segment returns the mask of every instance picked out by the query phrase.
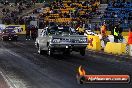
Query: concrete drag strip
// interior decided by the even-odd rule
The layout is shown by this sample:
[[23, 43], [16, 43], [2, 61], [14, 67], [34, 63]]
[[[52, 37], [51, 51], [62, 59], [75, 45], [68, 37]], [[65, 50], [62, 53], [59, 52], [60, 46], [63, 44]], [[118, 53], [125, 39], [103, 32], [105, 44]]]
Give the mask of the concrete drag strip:
[[[2, 68], [10, 78], [14, 84], [18, 85], [17, 88], [22, 88], [24, 87], [19, 87], [19, 85], [16, 81], [26, 85], [26, 88], [131, 88], [131, 84], [97, 84], [79, 85], [77, 84], [75, 76], [78, 70], [78, 68], [81, 64], [82, 65], [88, 74], [131, 74], [131, 72], [128, 68], [132, 66], [126, 65], [124, 67], [123, 63], [119, 63], [114, 61], [111, 62], [106, 60], [107, 58], [110, 59], [106, 56], [105, 58], [103, 55], [98, 55], [88, 52], [87, 51], [87, 55], [83, 57], [78, 54], [73, 52], [73, 55], [67, 56], [61, 55], [57, 55], [53, 57], [50, 57], [45, 55], [41, 55], [37, 54], [33, 44], [31, 41], [29, 44], [25, 43], [27, 44], [18, 45], [16, 41], [16, 43], [9, 42], [1, 42], [3, 47], [3, 52], [0, 53], [0, 65]], [[20, 77], [23, 76], [23, 78]]]
[[[30, 81], [32, 80], [33, 81], [32, 84], [34, 81], [34, 85], [31, 85], [34, 87], [28, 87], [31, 88], [43, 88], [44, 85], [45, 87], [46, 88], [52, 88], [53, 86], [57, 88], [62, 88], [60, 87], [64, 85], [59, 84], [59, 80], [60, 82], [61, 80], [54, 79], [54, 77], [49, 77], [51, 76], [46, 74], [48, 73], [46, 73], [37, 66], [29, 61], [29, 60], [8, 49], [7, 49], [4, 47], [3, 46], [4, 51], [9, 53], [10, 57], [15, 57], [11, 59], [10, 58], [10, 63], [13, 64], [14, 64], [14, 66], [19, 68], [19, 70], [22, 70], [26, 76], [27, 76]], [[12, 83], [15, 84], [16, 88], [29, 88], [24, 85], [21, 87], [19, 87], [19, 85], [17, 83], [16, 84], [12, 78], [10, 79]], [[16, 80], [21, 80], [19, 79], [14, 79]], [[22, 85], [23, 83], [21, 81], [20, 81], [21, 83]], [[33, 86], [38, 86], [36, 87]], [[10, 76], [8, 77], [10, 78]], [[47, 85], [48, 83], [49, 85]], [[49, 83], [50, 81], [50, 84]], [[60, 85], [57, 85], [58, 84]]]
[[[9, 77], [3, 72], [5, 71], [2, 71], [1, 67], [0, 70], [0, 74], [3, 78], [6, 83], [5, 84], [1, 83], [3, 84], [0, 84], [0, 88], [1, 88], [1, 85], [5, 85], [3, 86], [5, 87], [2, 86], [2, 88], [12, 88], [16, 88], [12, 82], [11, 82]], [[7, 85], [6, 86], [6, 84], [7, 84]]]
[[[12, 64], [11, 66], [10, 63], [7, 61], [10, 59], [6, 60], [8, 58], [0, 58], [0, 75], [1, 75], [8, 86], [7, 88], [28, 88], [26, 87], [25, 87], [24, 82], [19, 78], [14, 74], [16, 73], [14, 73], [11, 71], [9, 71], [12, 70], [15, 70], [10, 68], [12, 68]], [[5, 49], [2, 50], [3, 49], [0, 49], [4, 52], [5, 52]], [[11, 70], [9, 70], [8, 70], [9, 68]], [[1, 53], [0, 55], [2, 55]], [[6, 88], [5, 86], [4, 88]], [[6, 54], [7, 56], [7, 53]], [[0, 86], [0, 88], [1, 88], [1, 87]], [[3, 88], [3, 87], [2, 86], [2, 88]]]
[[[10, 80], [9, 78], [4, 72], [0, 66], [0, 88], [16, 88]], [[3, 54], [4, 49], [1, 48], [0, 50], [0, 54]]]

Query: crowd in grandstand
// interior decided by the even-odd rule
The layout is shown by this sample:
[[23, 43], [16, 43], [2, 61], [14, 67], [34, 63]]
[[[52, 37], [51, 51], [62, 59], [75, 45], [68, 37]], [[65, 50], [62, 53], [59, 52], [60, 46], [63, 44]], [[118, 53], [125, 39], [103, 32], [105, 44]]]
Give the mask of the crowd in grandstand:
[[3, 6], [1, 8], [2, 17], [1, 19], [3, 24], [7, 24], [8, 25], [12, 24], [23, 25], [23, 24], [26, 25], [26, 39], [30, 39], [30, 36], [28, 35], [31, 35], [31, 38], [34, 40], [35, 39], [37, 35], [36, 36], [37, 32], [37, 27], [36, 27], [32, 25], [28, 25], [31, 23], [29, 22], [35, 20], [35, 18], [31, 16], [19, 17], [20, 14], [24, 12], [23, 11], [29, 8], [31, 8], [31, 7], [33, 0], [32, 2], [28, 2], [25, 0], [16, 0], [15, 4], [10, 3], [8, 0], [4, 1], [1, 1], [1, 3]]
[[[52, 2], [51, 5], [51, 6], [47, 12], [43, 14], [43, 16], [45, 19], [46, 21], [45, 22], [48, 23], [46, 22], [48, 19], [48, 21], [55, 22], [60, 24], [69, 25], [76, 28], [80, 25], [83, 25], [84, 23], [88, 23], [89, 20], [90, 22], [90, 18], [91, 20], [93, 16], [97, 14], [98, 14], [99, 16], [100, 12], [97, 12], [96, 9], [98, 8], [99, 2], [97, 0], [93, 1], [94, 0], [89, 1], [83, 0], [85, 1], [76, 0], [78, 1], [71, 1], [73, 0], [65, 1], [66, 2], [59, 0], [61, 1], [56, 2]], [[88, 29], [92, 29], [91, 26], [88, 25], [87, 29], [88, 27]]]
[[[106, 35], [104, 34], [106, 30], [104, 29], [109, 29], [114, 36], [115, 38], [115, 42], [117, 42], [117, 36], [121, 38], [121, 34], [124, 28], [128, 28], [129, 25], [127, 25], [132, 23], [132, 4], [131, 2], [127, 2], [124, 0], [119, 0], [115, 1], [115, 0], [110, 1], [106, 10], [102, 18], [102, 20], [105, 20], [105, 26], [107, 26], [103, 28], [103, 30], [100, 28], [98, 28], [104, 26], [104, 24], [100, 23], [101, 24], [95, 24], [93, 27], [90, 23], [90, 19], [91, 19], [95, 16], [93, 15], [98, 15], [102, 14], [98, 11], [97, 10], [99, 6], [100, 2], [99, 0], [56, 0], [48, 4], [50, 5], [44, 8], [43, 9], [44, 12], [39, 14], [38, 9], [33, 12], [34, 13], [38, 13], [39, 15], [38, 18], [39, 20], [43, 19], [43, 21], [39, 21], [39, 26], [40, 28], [44, 28], [46, 26], [50, 25], [50, 23], [54, 22], [59, 25], [66, 25], [74, 27], [74, 28], [79, 30], [82, 29], [82, 26], [88, 29], [93, 30], [91, 29], [99, 30], [101, 29], [101, 33], [104, 37]], [[3, 23], [10, 24], [24, 24], [29, 25], [30, 23], [30, 21], [35, 20], [35, 18], [30, 16], [28, 17], [18, 17], [17, 15], [21, 13], [25, 9], [31, 7], [31, 4], [24, 0], [19, 1], [17, 0], [16, 4], [15, 2], [16, 9], [12, 11], [11, 10], [7, 8], [3, 8], [2, 11], [2, 12], [4, 16], [2, 19]], [[9, 5], [11, 4], [7, 1], [5, 2], [1, 2], [5, 5]], [[31, 27], [27, 27], [27, 29], [31, 30], [33, 28]], [[34, 3], [35, 1], [36, 0], [31, 1]], [[28, 32], [27, 30], [27, 34], [28, 36]], [[31, 24], [30, 26], [32, 26]]]
[[[130, 25], [127, 25], [132, 23], [132, 2], [127, 2], [124, 0], [115, 0], [117, 1], [112, 1], [109, 3], [105, 13], [103, 17], [102, 18], [102, 19], [107, 21], [108, 24], [114, 24], [116, 23], [114, 22], [119, 23], [120, 23], [120, 26], [124, 29], [128, 29], [128, 26]], [[110, 26], [112, 25], [108, 25]]]
[[[4, 3], [4, 1], [0, 2], [4, 5], [2, 8], [2, 16], [3, 14], [2, 19], [2, 23], [5, 24], [23, 24], [29, 20], [31, 20], [31, 17], [26, 18], [18, 17], [18, 14], [19, 16], [22, 12], [23, 14], [23, 11], [31, 7], [31, 3], [24, 0], [17, 1], [14, 5], [13, 5], [6, 0]], [[10, 9], [13, 8], [15, 9]]]

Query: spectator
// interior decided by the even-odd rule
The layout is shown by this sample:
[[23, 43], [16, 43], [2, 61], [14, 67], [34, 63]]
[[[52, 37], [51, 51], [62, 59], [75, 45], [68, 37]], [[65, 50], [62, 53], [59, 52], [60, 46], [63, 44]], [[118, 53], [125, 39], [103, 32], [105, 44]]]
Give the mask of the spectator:
[[119, 40], [122, 41], [123, 41], [123, 37], [122, 34], [123, 30], [120, 26], [120, 24], [118, 24], [119, 36]]
[[30, 25], [26, 27], [26, 40], [30, 40], [30, 29], [31, 29]]
[[84, 31], [85, 31], [83, 27], [82, 26], [81, 24], [76, 30], [79, 34], [80, 35], [84, 35]]
[[3, 4], [4, 4], [4, 1], [2, 0], [1, 1], [0, 3]]
[[66, 12], [64, 14], [65, 19], [66, 18], [68, 17], [68, 16]]
[[32, 2], [35, 8], [35, 4], [36, 0], [32, 0]]
[[5, 5], [9, 5], [9, 1], [7, 0], [5, 1]]
[[35, 40], [37, 35], [37, 30], [33, 24], [31, 27], [31, 36], [33, 40]]
[[128, 43], [129, 45], [132, 44], [132, 24], [129, 28], [128, 39]]
[[117, 26], [115, 26], [114, 29], [114, 42], [118, 43], [119, 35], [119, 31]]
[[53, 9], [51, 9], [49, 13], [52, 14], [53, 14]]
[[100, 29], [101, 33], [101, 34], [103, 38], [106, 37], [107, 28], [105, 23], [104, 22]]
[[4, 7], [2, 10], [3, 16], [5, 14], [6, 10]]

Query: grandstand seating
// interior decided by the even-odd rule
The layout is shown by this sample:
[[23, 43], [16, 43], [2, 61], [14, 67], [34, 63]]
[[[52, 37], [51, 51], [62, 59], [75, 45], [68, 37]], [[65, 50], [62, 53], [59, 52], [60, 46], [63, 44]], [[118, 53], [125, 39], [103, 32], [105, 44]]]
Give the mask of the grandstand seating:
[[103, 21], [104, 19], [105, 21], [110, 23], [110, 22], [114, 24], [114, 23], [119, 22], [121, 23], [121, 27], [124, 29], [127, 29], [130, 23], [131, 25], [132, 21], [132, 14], [129, 13], [132, 13], [132, 2], [120, 2], [120, 0], [118, 0], [118, 1], [113, 3], [111, 2], [108, 4], [107, 11], [106, 11], [104, 16], [102, 17]]
[[[56, 8], [52, 9], [54, 10], [53, 13], [50, 13], [51, 8], [55, 7], [51, 2], [51, 6], [53, 7], [44, 9], [44, 14], [48, 13], [50, 14], [45, 17], [44, 16], [44, 20], [51, 22], [53, 22], [53, 21], [58, 23], [71, 22], [74, 18], [74, 20], [80, 18], [78, 16], [74, 17], [71, 17], [70, 14], [71, 11], [76, 9], [76, 6], [78, 7], [82, 10], [78, 10], [80, 11], [78, 12], [80, 16], [81, 17], [81, 16], [86, 14], [88, 11], [91, 12], [92, 10], [92, 5], [93, 7], [97, 6], [98, 7], [100, 3], [98, 1], [94, 2], [91, 6], [86, 6], [81, 3], [87, 1], [85, 0], [80, 0], [78, 4], [78, 2], [74, 2], [71, 4], [74, 5], [75, 5], [75, 7], [73, 6], [73, 7], [68, 4], [69, 3], [73, 2], [71, 0], [63, 0], [62, 5], [64, 8], [57, 6], [60, 8]], [[64, 14], [70, 15], [68, 17], [64, 17]], [[58, 13], [55, 13], [54, 11], [56, 10]], [[61, 14], [62, 16], [63, 17], [60, 16]], [[81, 20], [83, 18], [79, 19]], [[92, 13], [88, 13], [90, 14]]]

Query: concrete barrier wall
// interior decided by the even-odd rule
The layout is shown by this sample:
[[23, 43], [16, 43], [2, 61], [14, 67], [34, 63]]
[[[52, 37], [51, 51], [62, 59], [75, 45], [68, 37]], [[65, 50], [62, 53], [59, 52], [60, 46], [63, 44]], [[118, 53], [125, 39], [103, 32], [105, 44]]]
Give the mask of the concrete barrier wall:
[[[110, 42], [107, 42], [106, 46], [104, 46], [104, 52], [108, 53], [121, 55], [122, 54], [130, 54], [128, 55], [132, 56], [132, 45], [129, 45], [128, 50], [127, 47], [128, 36], [123, 36], [124, 38], [123, 42], [124, 41], [126, 42], [116, 43], [114, 41], [114, 36], [113, 35], [109, 35], [108, 40], [109, 38]], [[100, 39], [99, 36], [91, 35], [86, 36], [88, 37], [88, 42], [87, 49], [98, 51], [100, 51], [102, 49], [101, 44], [102, 44]]]
[[87, 49], [96, 50], [98, 51], [101, 50], [101, 42], [98, 36], [90, 35], [88, 35], [88, 44]]
[[128, 45], [127, 45], [126, 49], [126, 53], [131, 56], [132, 56], [132, 44]]
[[[124, 36], [128, 36], [128, 32], [122, 32], [123, 37]], [[111, 31], [107, 31], [107, 35], [111, 35]], [[94, 32], [100, 34], [100, 31], [96, 31]]]
[[[25, 32], [25, 25], [5, 25], [5, 27], [9, 27], [9, 28], [16, 28], [15, 30], [16, 30], [16, 32], [17, 34], [24, 34], [27, 33]], [[19, 28], [20, 27], [20, 28]], [[18, 29], [17, 29], [18, 28]], [[21, 29], [22, 28], [22, 29]]]
[[128, 41], [128, 36], [123, 36], [123, 37], [126, 41], [127, 43]]
[[126, 44], [120, 43], [116, 43], [108, 42], [106, 45], [105, 49], [104, 47], [104, 52], [108, 53], [117, 54], [125, 54], [126, 52]]

